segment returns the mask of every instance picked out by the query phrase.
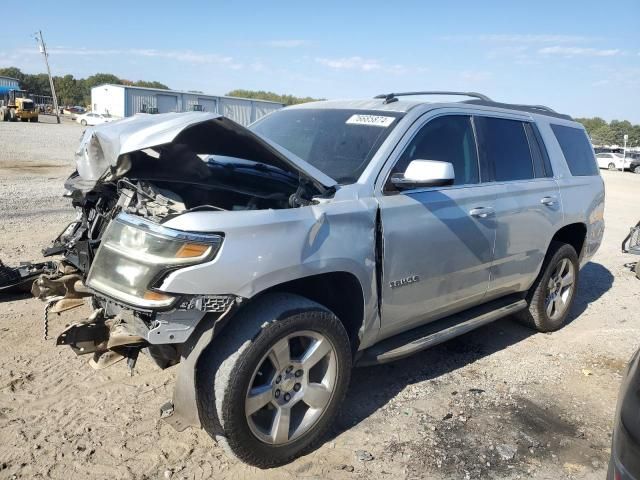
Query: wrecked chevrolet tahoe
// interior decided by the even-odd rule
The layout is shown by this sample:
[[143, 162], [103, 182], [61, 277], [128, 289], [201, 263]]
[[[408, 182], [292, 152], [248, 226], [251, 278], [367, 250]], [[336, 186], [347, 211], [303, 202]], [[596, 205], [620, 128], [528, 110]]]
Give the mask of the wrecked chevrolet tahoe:
[[370, 100], [317, 102], [284, 108], [245, 128], [225, 117], [202, 112], [137, 116], [87, 129], [76, 154], [77, 170], [66, 182], [66, 192], [78, 215], [44, 253], [61, 256], [56, 268], [34, 281], [33, 293], [47, 302], [47, 312], [63, 312], [88, 301], [93, 313], [70, 323], [56, 341], [89, 359], [94, 368], [103, 368], [123, 360], [132, 368], [141, 352], [150, 356], [160, 368], [176, 367], [174, 398], [162, 407], [161, 416], [177, 429], [200, 426], [242, 461], [264, 468], [283, 464], [319, 445], [346, 394], [352, 366], [378, 364], [402, 358], [511, 314], [542, 333], [559, 329], [570, 317], [581, 268], [597, 251], [603, 235], [604, 190], [590, 142], [581, 124], [546, 107], [497, 103], [477, 93], [443, 92], [468, 97], [467, 101], [426, 102], [430, 92], [382, 95]]

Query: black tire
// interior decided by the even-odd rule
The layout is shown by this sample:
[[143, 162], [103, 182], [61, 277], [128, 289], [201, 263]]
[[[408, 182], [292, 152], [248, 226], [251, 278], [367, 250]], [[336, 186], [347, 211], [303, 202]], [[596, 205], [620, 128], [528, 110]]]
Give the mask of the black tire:
[[32, 117], [30, 120], [30, 122], [34, 123], [38, 123], [39, 119], [38, 117]]
[[[341, 322], [333, 313], [321, 305], [296, 295], [281, 293], [263, 295], [237, 313], [220, 335], [203, 354], [199, 362], [196, 386], [200, 417], [205, 430], [233, 455], [243, 462], [262, 468], [270, 468], [285, 464], [315, 448], [322, 440], [332, 423], [347, 391], [351, 373], [352, 359], [348, 336]], [[311, 426], [298, 437], [283, 444], [273, 444], [260, 440], [252, 431], [245, 413], [245, 402], [257, 368], [264, 362], [265, 356], [278, 341], [302, 331], [312, 331], [321, 334], [333, 347], [336, 361], [335, 376], [335, 385], [324, 410]], [[277, 370], [272, 376], [278, 375]]]
[[609, 163], [608, 166], [608, 170], [612, 171], [613, 170], [617, 170], [617, 169], [614, 163]]
[[9, 121], [15, 122], [16, 120], [17, 122], [17, 117], [16, 113], [14, 109], [9, 109]]
[[[575, 250], [571, 245], [554, 241], [550, 246], [540, 273], [525, 297], [528, 308], [517, 313], [516, 317], [520, 322], [541, 332], [550, 332], [560, 329], [564, 324], [574, 301], [579, 278], [579, 261]], [[568, 296], [563, 312], [554, 319], [548, 314], [546, 301], [550, 293], [549, 288], [550, 279], [564, 258], [570, 261], [573, 267], [573, 284]]]
[[638, 174], [640, 174], [640, 165], [636, 166], [635, 166], [633, 170], [633, 173]]
[[87, 126], [87, 121], [84, 119], [82, 119], [80, 123], [83, 126]]

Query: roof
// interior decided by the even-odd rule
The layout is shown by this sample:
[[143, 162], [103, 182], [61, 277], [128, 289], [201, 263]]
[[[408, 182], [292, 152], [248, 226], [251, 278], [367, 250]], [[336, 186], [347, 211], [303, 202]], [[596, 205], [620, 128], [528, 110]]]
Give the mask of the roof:
[[17, 78], [6, 76], [0, 75], [0, 78], [6, 79], [13, 80], [19, 83], [19, 80]]
[[429, 102], [401, 99], [395, 102], [390, 103], [386, 103], [381, 99], [346, 99], [344, 100], [329, 100], [299, 104], [288, 107], [286, 108], [290, 109], [321, 108], [326, 109], [343, 109], [366, 110], [401, 112], [407, 112], [412, 108]]
[[236, 99], [266, 103], [270, 103], [280, 105], [284, 105], [283, 103], [253, 98], [235, 97], [221, 95], [207, 94], [198, 92], [177, 90], [145, 87], [141, 87], [132, 85], [114, 84], [106, 83], [108, 84], [102, 84], [92, 87], [92, 89], [106, 86], [140, 90], [151, 91], [158, 93], [184, 94], [187, 95], [196, 95], [202, 97], [223, 98]]
[[312, 102], [287, 107], [288, 109], [297, 108], [305, 109], [306, 108], [346, 109], [401, 112], [405, 113], [417, 106], [424, 105], [428, 105], [434, 108], [438, 108], [455, 106], [474, 105], [504, 110], [508, 110], [531, 113], [569, 120], [574, 120], [568, 115], [558, 113], [544, 106], [532, 105], [511, 104], [492, 101], [491, 99], [483, 99], [465, 100], [457, 102], [432, 102], [422, 99], [416, 99], [413, 95], [411, 100], [406, 97], [399, 94], [391, 102], [387, 102], [385, 98], [379, 98], [355, 100], [349, 99]]

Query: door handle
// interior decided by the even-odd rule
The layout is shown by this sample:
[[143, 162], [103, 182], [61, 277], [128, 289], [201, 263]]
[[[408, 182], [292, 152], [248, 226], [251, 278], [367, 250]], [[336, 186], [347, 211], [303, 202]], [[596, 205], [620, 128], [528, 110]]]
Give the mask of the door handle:
[[470, 210], [469, 213], [471, 216], [479, 218], [486, 218], [489, 216], [494, 214], [494, 209], [490, 207], [477, 207]]
[[554, 196], [544, 196], [540, 201], [540, 203], [545, 205], [548, 206], [553, 206], [556, 204], [557, 198]]

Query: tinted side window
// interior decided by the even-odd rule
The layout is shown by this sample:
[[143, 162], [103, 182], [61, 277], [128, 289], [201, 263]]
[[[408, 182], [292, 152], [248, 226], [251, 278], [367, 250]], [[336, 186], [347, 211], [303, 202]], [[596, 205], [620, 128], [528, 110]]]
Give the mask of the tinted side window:
[[524, 123], [525, 131], [527, 135], [534, 163], [534, 169], [536, 177], [553, 177], [553, 171], [545, 144], [540, 134], [536, 125], [531, 123]]
[[475, 117], [479, 140], [479, 146], [480, 154], [483, 159], [483, 164], [487, 165], [494, 181], [526, 180], [534, 178], [533, 162], [523, 122], [514, 120], [485, 117]]
[[449, 162], [453, 165], [455, 177], [454, 184], [473, 184], [479, 182], [479, 173], [475, 141], [471, 120], [469, 116], [450, 115], [435, 118], [422, 127], [407, 147], [391, 173], [403, 173], [411, 160], [433, 160]]
[[584, 130], [577, 128], [569, 127], [561, 125], [551, 124], [554, 134], [559, 143], [568, 166], [572, 175], [577, 176], [590, 176], [599, 174], [595, 160], [593, 150]]

